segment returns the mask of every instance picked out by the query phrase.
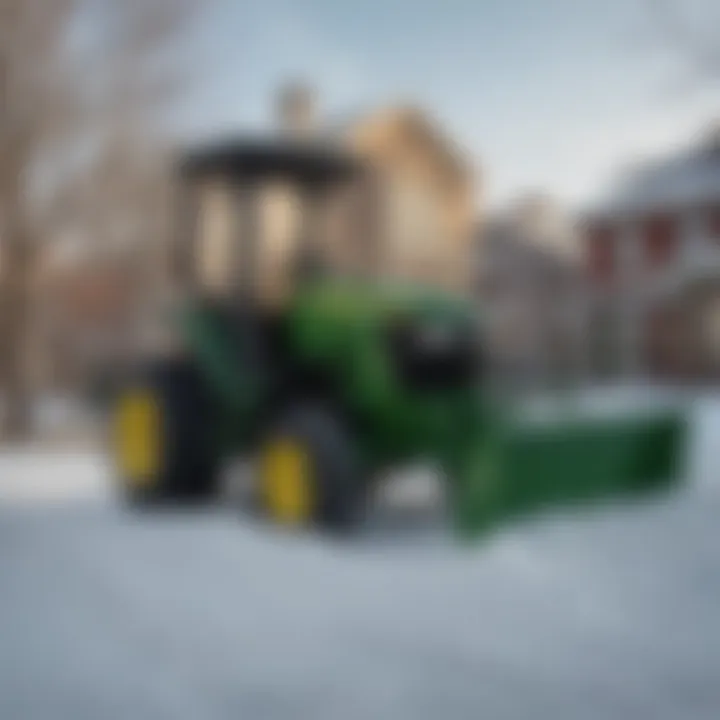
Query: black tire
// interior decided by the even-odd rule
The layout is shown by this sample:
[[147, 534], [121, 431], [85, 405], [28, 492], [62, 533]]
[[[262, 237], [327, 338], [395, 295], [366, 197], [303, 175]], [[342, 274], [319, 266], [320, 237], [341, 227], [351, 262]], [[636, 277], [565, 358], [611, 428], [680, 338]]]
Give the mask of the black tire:
[[[294, 406], [282, 413], [265, 434], [262, 445], [264, 450], [270, 443], [290, 441], [303, 447], [310, 461], [310, 481], [312, 488], [313, 501], [308, 524], [334, 534], [344, 534], [356, 528], [364, 514], [366, 497], [360, 460], [351, 431], [338, 415], [319, 405], [309, 403]], [[266, 515], [272, 517], [272, 512], [263, 501], [261, 492], [260, 504]]]
[[121, 401], [125, 393], [139, 391], [151, 395], [158, 411], [158, 455], [157, 466], [150, 476], [139, 482], [122, 471], [118, 452], [113, 453], [116, 475], [125, 499], [133, 506], [150, 506], [162, 503], [202, 501], [211, 498], [217, 490], [219, 464], [213, 436], [212, 407], [197, 369], [190, 362], [177, 360], [159, 361], [135, 374], [124, 386], [124, 390], [118, 393], [117, 402]]

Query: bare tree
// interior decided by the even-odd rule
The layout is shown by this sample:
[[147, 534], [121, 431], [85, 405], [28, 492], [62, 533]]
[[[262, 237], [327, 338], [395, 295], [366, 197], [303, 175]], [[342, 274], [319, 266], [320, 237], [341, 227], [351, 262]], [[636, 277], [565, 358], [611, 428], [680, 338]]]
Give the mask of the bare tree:
[[4, 408], [3, 435], [25, 436], [30, 428], [31, 377], [28, 352], [32, 335], [33, 306], [38, 260], [46, 246], [64, 233], [71, 233], [89, 246], [105, 247], [114, 242], [138, 243], [158, 221], [159, 209], [152, 204], [162, 183], [161, 159], [168, 108], [178, 99], [185, 73], [178, 50], [195, 6], [190, 0], [0, 0], [0, 377]]

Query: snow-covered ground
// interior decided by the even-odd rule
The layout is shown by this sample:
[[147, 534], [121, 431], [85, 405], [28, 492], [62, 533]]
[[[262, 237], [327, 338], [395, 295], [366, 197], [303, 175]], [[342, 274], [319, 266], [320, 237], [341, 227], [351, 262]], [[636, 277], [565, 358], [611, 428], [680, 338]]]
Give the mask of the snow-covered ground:
[[646, 506], [509, 528], [474, 549], [458, 547], [431, 522], [400, 525], [387, 510], [372, 532], [348, 544], [328, 544], [315, 537], [288, 537], [237, 515], [230, 507], [136, 516], [124, 512], [110, 493], [103, 461], [89, 454], [10, 452], [0, 455], [0, 719], [5, 720], [156, 720], [419, 718], [549, 718], [565, 720], [716, 720], [720, 715], [720, 451], [720, 399], [695, 403], [695, 431], [688, 485], [679, 495]]

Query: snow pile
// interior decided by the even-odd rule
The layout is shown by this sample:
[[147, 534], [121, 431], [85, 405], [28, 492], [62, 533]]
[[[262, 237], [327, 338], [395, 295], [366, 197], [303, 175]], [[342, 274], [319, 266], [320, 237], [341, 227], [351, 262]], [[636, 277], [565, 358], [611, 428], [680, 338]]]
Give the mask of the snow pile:
[[78, 500], [90, 500], [111, 495], [106, 464], [102, 457], [84, 452], [63, 452], [38, 446], [19, 449], [6, 449], [0, 452], [0, 505], [7, 506], [74, 502]]
[[648, 414], [669, 409], [683, 409], [688, 406], [693, 407], [692, 399], [687, 392], [669, 388], [615, 385], [610, 387], [587, 388], [579, 390], [570, 390], [553, 394], [544, 394], [524, 400], [518, 404], [516, 413], [519, 420], [534, 423], [542, 423], [566, 419], [570, 415], [579, 419], [608, 418]]

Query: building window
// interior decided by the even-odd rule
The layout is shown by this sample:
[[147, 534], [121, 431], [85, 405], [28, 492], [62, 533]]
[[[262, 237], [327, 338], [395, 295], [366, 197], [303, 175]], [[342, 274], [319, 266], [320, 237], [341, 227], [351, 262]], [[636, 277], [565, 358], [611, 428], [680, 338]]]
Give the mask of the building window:
[[643, 240], [645, 264], [651, 268], [665, 267], [673, 259], [677, 248], [678, 232], [678, 222], [673, 216], [663, 214], [650, 217], [645, 221], [642, 234]]
[[588, 230], [587, 251], [587, 265], [590, 276], [595, 282], [605, 283], [611, 281], [615, 272], [616, 260], [616, 234], [610, 225], [595, 225]]
[[708, 351], [712, 356], [713, 362], [720, 362], [720, 297], [714, 299], [708, 303], [705, 315], [705, 339]]
[[707, 228], [710, 235], [714, 240], [720, 241], [720, 203], [709, 208], [707, 218]]

